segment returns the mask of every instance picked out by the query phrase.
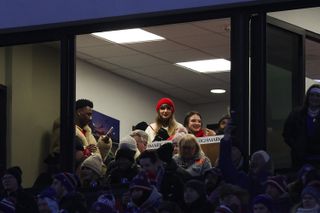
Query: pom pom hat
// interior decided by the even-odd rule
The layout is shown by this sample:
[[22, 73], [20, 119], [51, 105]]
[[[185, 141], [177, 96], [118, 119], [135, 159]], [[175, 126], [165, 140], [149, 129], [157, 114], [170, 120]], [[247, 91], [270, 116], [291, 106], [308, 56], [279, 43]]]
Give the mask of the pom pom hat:
[[175, 106], [173, 101], [169, 98], [161, 98], [158, 102], [156, 106], [156, 111], [158, 112], [161, 106], [165, 104], [170, 106], [173, 114], [175, 110]]

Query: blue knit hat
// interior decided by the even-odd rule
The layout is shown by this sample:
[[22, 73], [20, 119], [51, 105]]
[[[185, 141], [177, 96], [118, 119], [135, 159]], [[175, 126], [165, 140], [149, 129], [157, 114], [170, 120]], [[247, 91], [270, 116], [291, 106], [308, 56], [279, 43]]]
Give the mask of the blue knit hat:
[[152, 189], [152, 187], [146, 176], [142, 171], [141, 173], [140, 173], [133, 178], [130, 184], [130, 190], [135, 188], [139, 188], [144, 190], [148, 190], [151, 191]]
[[312, 171], [316, 170], [315, 167], [310, 164], [305, 164], [298, 172], [298, 178], [301, 179], [303, 175], [307, 174]]
[[56, 179], [60, 181], [61, 183], [65, 188], [68, 192], [72, 192], [76, 190], [76, 189], [80, 184], [79, 178], [74, 174], [66, 172], [62, 172], [54, 176], [54, 179]]
[[273, 212], [273, 208], [272, 199], [269, 195], [265, 194], [260, 194], [256, 196], [253, 201], [253, 205], [258, 204], [262, 204], [271, 212]]
[[318, 202], [319, 204], [320, 200], [320, 191], [317, 187], [311, 186], [306, 186], [303, 190], [301, 194], [302, 199], [306, 194], [310, 195], [315, 198]]
[[100, 213], [107, 213], [105, 212], [111, 213], [115, 212], [116, 206], [116, 201], [114, 195], [111, 193], [107, 193], [100, 195], [96, 202], [94, 203], [93, 204], [91, 208], [91, 212]]

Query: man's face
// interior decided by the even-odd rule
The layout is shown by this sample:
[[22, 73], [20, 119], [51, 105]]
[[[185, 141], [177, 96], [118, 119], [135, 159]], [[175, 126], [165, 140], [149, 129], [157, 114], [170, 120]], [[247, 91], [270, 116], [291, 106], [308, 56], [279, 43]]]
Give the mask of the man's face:
[[133, 136], [133, 137], [135, 140], [137, 144], [137, 147], [140, 152], [141, 153], [145, 151], [147, 146], [147, 141], [146, 141], [141, 137], [137, 135]]
[[318, 201], [312, 196], [308, 194], [305, 194], [302, 199], [303, 208], [305, 208], [310, 209], [315, 207], [318, 203]]
[[47, 202], [46, 202], [45, 198], [38, 198], [37, 200], [38, 208], [39, 212], [44, 213], [51, 213], [51, 211], [49, 207]]
[[254, 204], [253, 209], [253, 213], [269, 213], [269, 211], [266, 206], [261, 203], [256, 203], [258, 204]]
[[275, 186], [272, 184], [267, 184], [266, 193], [267, 194], [273, 198], [271, 199], [276, 199], [281, 195], [281, 191]]
[[154, 174], [157, 172], [157, 167], [156, 163], [152, 163], [150, 159], [148, 158], [141, 158], [139, 162], [143, 171]]
[[18, 188], [18, 183], [16, 179], [13, 175], [9, 174], [5, 174], [2, 178], [2, 184], [4, 189], [8, 191], [16, 191]]
[[80, 123], [84, 125], [87, 125], [92, 119], [92, 108], [88, 106], [78, 109], [76, 114]]
[[320, 107], [320, 93], [314, 92], [310, 92], [309, 97], [308, 103], [309, 101], [309, 106], [314, 107]]

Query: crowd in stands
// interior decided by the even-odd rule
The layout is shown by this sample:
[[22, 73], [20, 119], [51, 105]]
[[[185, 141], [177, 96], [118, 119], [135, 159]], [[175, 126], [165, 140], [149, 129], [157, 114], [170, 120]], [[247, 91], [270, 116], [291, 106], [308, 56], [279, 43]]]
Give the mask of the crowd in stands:
[[[320, 177], [318, 165], [307, 161], [300, 167], [295, 176], [289, 176], [275, 173], [272, 157], [265, 150], [259, 150], [250, 155], [250, 163], [248, 171], [244, 170], [243, 159], [240, 151], [234, 147], [232, 134], [234, 127], [228, 116], [221, 118], [221, 127], [215, 131], [207, 129], [202, 126], [202, 118], [199, 112], [191, 112], [187, 115], [183, 125], [177, 122], [174, 117], [175, 107], [173, 101], [168, 98], [162, 98], [156, 106], [157, 117], [155, 122], [149, 125], [143, 122], [138, 124], [130, 134], [122, 138], [116, 150], [112, 149], [112, 142], [108, 135], [94, 138], [88, 125], [91, 118], [93, 103], [87, 100], [78, 100], [76, 106], [76, 122], [75, 155], [76, 167], [74, 173], [59, 171], [59, 168], [51, 169], [45, 174], [41, 174], [31, 190], [22, 188], [22, 171], [18, 166], [7, 168], [2, 177], [2, 184], [0, 206], [0, 212], [51, 213], [63, 212], [68, 213], [196, 213], [320, 213]], [[220, 153], [216, 162], [211, 162], [202, 150], [200, 145], [197, 141], [197, 137], [214, 136], [221, 133], [225, 135], [220, 142]], [[164, 143], [157, 149], [147, 149], [147, 144], [163, 140], [173, 141]], [[55, 135], [52, 158], [59, 156], [59, 143]], [[55, 123], [54, 131], [58, 132], [59, 124]]]

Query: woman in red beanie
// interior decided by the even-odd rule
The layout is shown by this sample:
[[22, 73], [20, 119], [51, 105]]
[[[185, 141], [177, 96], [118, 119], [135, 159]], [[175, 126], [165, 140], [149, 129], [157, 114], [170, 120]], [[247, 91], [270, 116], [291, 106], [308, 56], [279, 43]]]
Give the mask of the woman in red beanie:
[[174, 115], [175, 110], [175, 106], [173, 102], [170, 98], [161, 98], [158, 102], [156, 106], [156, 110], [157, 114], [156, 121], [148, 126], [146, 130], [145, 130], [149, 137], [148, 139], [148, 143], [150, 143], [153, 141], [159, 141], [168, 139], [170, 136], [174, 135], [177, 129], [184, 126], [175, 120]]

